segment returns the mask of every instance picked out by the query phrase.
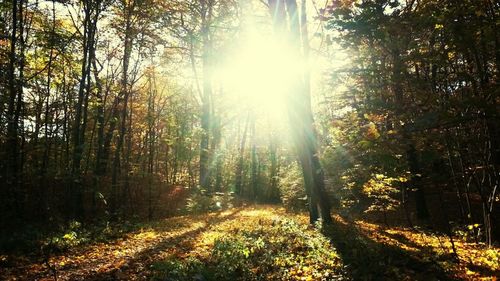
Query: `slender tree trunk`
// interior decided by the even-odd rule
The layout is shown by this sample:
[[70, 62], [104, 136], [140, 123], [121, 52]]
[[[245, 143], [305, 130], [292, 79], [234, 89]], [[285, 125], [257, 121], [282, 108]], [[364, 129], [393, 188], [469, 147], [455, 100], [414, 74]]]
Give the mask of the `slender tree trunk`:
[[53, 0], [52, 5], [52, 24], [50, 37], [51, 41], [49, 55], [49, 59], [47, 69], [47, 77], [46, 94], [45, 101], [44, 124], [44, 147], [42, 160], [42, 164], [40, 168], [40, 178], [42, 183], [41, 186], [40, 196], [39, 200], [40, 204], [39, 208], [41, 215], [45, 212], [47, 203], [46, 196], [48, 184], [47, 179], [47, 172], [50, 152], [49, 135], [50, 109], [51, 84], [52, 74], [52, 68], [54, 52], [54, 48], [53, 44], [56, 21], [55, 20], [55, 3]]
[[210, 36], [210, 27], [212, 12], [212, 2], [204, 0], [200, 0], [202, 35], [203, 52], [202, 57], [203, 79], [203, 91], [201, 99], [201, 130], [202, 128], [200, 144], [199, 179], [200, 188], [210, 192], [210, 157], [209, 145], [211, 116], [210, 112], [210, 102], [212, 95], [212, 62], [211, 58], [212, 48]]
[[148, 219], [151, 220], [153, 215], [153, 207], [152, 203], [153, 199], [152, 197], [153, 173], [153, 168], [155, 148], [155, 127], [154, 129], [155, 118], [153, 117], [155, 110], [155, 97], [154, 90], [154, 86], [150, 78], [149, 85], [150, 89], [149, 90], [148, 100], [147, 115], [148, 128], [147, 135], [148, 157], [148, 163], [147, 167], [148, 175]]
[[96, 85], [97, 90], [96, 94], [97, 100], [96, 112], [97, 132], [97, 142], [96, 147], [94, 168], [93, 175], [92, 198], [92, 215], [96, 215], [97, 199], [97, 193], [100, 192], [100, 183], [104, 170], [103, 166], [104, 162], [103, 156], [104, 144], [104, 125], [105, 120], [104, 116], [105, 100], [106, 100], [103, 96], [103, 87], [101, 79], [99, 78], [97, 66], [95, 57], [92, 62], [94, 71], [94, 77]]
[[83, 56], [81, 68], [81, 79], [80, 79], [73, 130], [72, 134], [73, 144], [72, 166], [71, 171], [72, 176], [71, 191], [73, 199], [72, 204], [75, 218], [82, 219], [84, 215], [84, 194], [82, 182], [81, 163], [83, 157], [85, 142], [85, 138], [88, 116], [88, 107], [90, 95], [91, 71], [91, 66], [95, 52], [95, 42], [97, 27], [101, 6], [101, 0], [94, 1], [84, 1], [83, 9], [85, 14], [83, 24], [84, 24], [83, 41]]
[[257, 200], [259, 195], [258, 188], [259, 188], [258, 183], [258, 158], [257, 154], [256, 137], [256, 126], [255, 118], [252, 118], [251, 123], [251, 194], [249, 194], [251, 199], [256, 200]]
[[108, 129], [104, 137], [104, 142], [102, 148], [102, 153], [101, 162], [99, 168], [102, 174], [103, 175], [107, 174], [108, 164], [110, 157], [111, 145], [116, 127], [119, 117], [119, 106], [121, 98], [120, 95], [114, 99], [113, 104], [111, 110]]
[[122, 62], [123, 64], [120, 95], [123, 99], [120, 117], [120, 128], [116, 147], [114, 156], [112, 174], [112, 186], [110, 208], [112, 213], [117, 212], [118, 192], [118, 177], [121, 167], [121, 155], [123, 151], [123, 147], [126, 133], [127, 133], [127, 116], [129, 96], [130, 96], [128, 71], [132, 50], [133, 42], [132, 27], [131, 23], [134, 6], [130, 6], [126, 7], [126, 24], [124, 32], [124, 50]]
[[79, 178], [80, 167], [80, 163], [82, 155], [82, 144], [80, 144], [81, 138], [81, 122], [83, 110], [83, 106], [85, 98], [85, 86], [87, 71], [87, 64], [89, 44], [89, 31], [90, 11], [90, 7], [86, 6], [85, 9], [84, 27], [83, 36], [83, 56], [81, 68], [81, 74], [78, 93], [76, 108], [75, 117], [73, 128], [73, 142], [74, 146], [73, 150], [72, 175]]
[[269, 172], [269, 191], [268, 200], [272, 203], [279, 202], [280, 198], [279, 190], [278, 186], [279, 180], [279, 171], [280, 167], [279, 158], [277, 154], [277, 145], [274, 139], [274, 136], [271, 136], [271, 141], [269, 147], [269, 155], [271, 164]]
[[16, 48], [17, 46], [18, 8], [18, 1], [14, 0], [12, 3], [12, 31], [10, 40], [9, 65], [8, 64], [9, 72], [8, 83], [9, 95], [7, 113], [6, 115], [8, 124], [7, 125], [7, 144], [5, 148], [9, 159], [8, 163], [4, 164], [6, 169], [5, 174], [6, 183], [5, 187], [11, 187], [15, 178], [17, 171], [17, 159], [18, 155], [17, 151], [18, 139], [17, 125], [14, 116], [16, 104], [17, 90], [17, 78], [15, 73], [17, 66], [17, 52]]
[[221, 122], [220, 117], [216, 117], [213, 114], [214, 118], [214, 122], [212, 122], [212, 132], [213, 138], [211, 146], [212, 158], [215, 163], [214, 172], [215, 176], [214, 191], [220, 192], [222, 187], [222, 164], [223, 158], [222, 152], [218, 149], [221, 143], [222, 137], [222, 133]]
[[238, 161], [235, 174], [235, 193], [240, 196], [243, 195], [243, 187], [242, 185], [243, 181], [244, 159], [245, 150], [247, 134], [248, 129], [250, 121], [250, 113], [248, 113], [245, 124], [244, 130], [241, 138], [241, 142], [239, 148], [239, 152]]
[[81, 205], [83, 205], [83, 199], [80, 168], [83, 150], [83, 145], [81, 136], [82, 134], [81, 130], [86, 130], [82, 126], [82, 121], [83, 109], [86, 97], [85, 96], [85, 86], [87, 79], [87, 64], [89, 49], [90, 24], [91, 10], [90, 3], [84, 3], [84, 9], [85, 13], [84, 18], [83, 45], [83, 57], [81, 67], [81, 74], [78, 93], [75, 116], [72, 135], [73, 143], [72, 168], [71, 171], [72, 176], [71, 183], [71, 190], [70, 190], [72, 198], [70, 205], [73, 210], [73, 216], [80, 219], [82, 215]]

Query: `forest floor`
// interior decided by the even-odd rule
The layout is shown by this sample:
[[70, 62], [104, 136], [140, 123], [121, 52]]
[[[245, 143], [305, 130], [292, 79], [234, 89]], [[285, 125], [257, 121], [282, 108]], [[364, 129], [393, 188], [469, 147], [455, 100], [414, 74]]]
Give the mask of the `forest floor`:
[[[500, 276], [500, 249], [466, 242], [457, 238], [455, 244], [459, 259], [454, 258], [449, 240], [446, 236], [426, 232], [415, 228], [387, 227], [359, 220], [351, 220], [335, 215], [333, 226], [309, 226], [306, 214], [291, 214], [276, 206], [247, 206], [213, 213], [174, 217], [154, 222], [110, 240], [99, 242], [90, 241], [69, 247], [63, 251], [46, 251], [45, 257], [41, 255], [0, 255], [0, 280], [222, 280], [452, 280], [496, 280], [495, 276]], [[61, 240], [77, 240], [77, 232], [64, 234]]]

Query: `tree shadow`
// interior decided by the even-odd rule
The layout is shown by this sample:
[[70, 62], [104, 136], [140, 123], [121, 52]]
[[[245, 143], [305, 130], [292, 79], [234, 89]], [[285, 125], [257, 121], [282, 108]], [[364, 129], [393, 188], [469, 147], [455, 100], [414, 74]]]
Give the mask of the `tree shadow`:
[[[238, 213], [241, 212], [241, 209], [237, 209], [226, 215], [221, 216], [221, 213], [217, 213], [214, 217], [211, 217], [205, 221], [205, 225], [179, 235], [166, 238], [163, 239], [154, 245], [143, 250], [116, 266], [103, 270], [100, 272], [88, 272], [84, 275], [77, 273], [68, 276], [70, 280], [83, 280], [96, 281], [115, 280], [148, 279], [148, 276], [143, 275], [147, 268], [153, 264], [158, 254], [165, 250], [178, 247], [185, 240], [191, 237], [194, 237], [225, 221], [235, 218]], [[182, 251], [188, 251], [194, 249], [194, 241], [191, 240], [190, 242], [182, 245]], [[160, 226], [155, 230], [160, 230], [164, 229], [164, 226]], [[135, 275], [138, 278], [130, 278]]]
[[[441, 242], [441, 248], [434, 247], [430, 245], [423, 245], [416, 243], [405, 236], [401, 234], [397, 233], [391, 233], [384, 231], [381, 235], [398, 242], [398, 243], [403, 244], [407, 247], [412, 248], [418, 250], [413, 254], [417, 258], [427, 256], [427, 257], [431, 256], [434, 260], [439, 262], [456, 263], [460, 262], [462, 266], [464, 266], [469, 270], [480, 273], [483, 276], [500, 276], [500, 270], [494, 270], [486, 266], [474, 263], [473, 260], [466, 256], [460, 256], [460, 259], [451, 252], [451, 246], [445, 246], [443, 242]], [[429, 235], [425, 231], [414, 229], [413, 231]], [[468, 258], [468, 262], [466, 261]]]
[[[405, 246], [408, 248], [412, 248], [416, 250], [413, 254], [414, 257], [419, 258], [432, 256], [434, 260], [438, 261], [442, 261], [446, 260], [450, 262], [454, 263], [458, 262], [457, 257], [453, 255], [455, 254], [448, 252], [452, 249], [445, 246], [444, 247], [444, 243], [441, 243], [441, 251], [439, 251], [434, 247], [430, 245], [422, 245], [415, 242], [409, 239], [405, 236], [401, 234], [397, 233], [391, 233], [384, 231], [381, 235], [396, 242]], [[420, 230], [414, 229], [412, 231], [421, 233], [422, 234], [426, 234]], [[394, 247], [400, 248], [402, 247], [395, 246]], [[409, 255], [411, 253], [407, 251]]]
[[492, 270], [492, 269], [485, 266], [472, 264], [469, 264], [467, 267], [471, 270], [476, 271], [474, 272], [479, 272], [483, 275], [490, 276], [500, 276], [500, 270]]
[[[150, 265], [155, 262], [155, 258], [158, 253], [170, 248], [175, 248], [182, 242], [190, 237], [194, 237], [208, 230], [208, 229], [225, 221], [233, 219], [242, 210], [239, 208], [228, 212], [220, 212], [210, 215], [202, 215], [196, 216], [193, 223], [200, 222], [204, 222], [204, 225], [180, 234], [166, 237], [160, 238], [158, 242], [138, 252], [131, 256], [106, 260], [105, 255], [103, 259], [93, 260], [88, 258], [77, 265], [68, 265], [57, 270], [58, 280], [142, 280], [148, 277], [142, 275]], [[23, 268], [18, 268], [14, 270], [19, 273], [23, 280], [53, 280], [54, 271], [39, 261], [32, 261]], [[156, 232], [175, 232], [188, 225], [184, 217], [168, 218], [166, 223], [159, 221], [151, 225], [152, 230]], [[82, 249], [71, 252], [71, 256], [79, 256], [90, 257], [92, 250], [97, 251], [95, 247], [86, 247]], [[193, 248], [193, 242], [183, 243], [182, 251], [185, 251]], [[39, 267], [47, 267], [45, 270], [38, 270], [31, 272], [27, 272], [32, 265]], [[139, 278], [131, 278], [128, 276], [136, 276]], [[98, 266], [102, 269], [96, 272]], [[14, 276], [18, 275], [14, 272], [11, 272]], [[118, 236], [117, 241], [121, 241]], [[116, 264], [111, 264], [112, 260]]]
[[[372, 239], [359, 230], [353, 222], [346, 218], [336, 217], [331, 225], [325, 226], [323, 230], [323, 234], [330, 239], [331, 243], [334, 245], [346, 266], [346, 270], [353, 280], [423, 280], [427, 281], [438, 280], [457, 280], [447, 274], [446, 270], [434, 261], [424, 260], [414, 254], [399, 247], [379, 242]], [[419, 246], [414, 244], [411, 246]]]
[[[398, 242], [399, 243], [411, 248], [418, 249], [418, 252], [427, 252], [435, 254], [437, 254], [432, 246], [423, 246], [409, 239], [405, 236], [401, 234], [397, 233], [391, 233], [384, 231], [382, 235], [390, 239]], [[412, 231], [416, 231], [418, 230], [414, 230]]]

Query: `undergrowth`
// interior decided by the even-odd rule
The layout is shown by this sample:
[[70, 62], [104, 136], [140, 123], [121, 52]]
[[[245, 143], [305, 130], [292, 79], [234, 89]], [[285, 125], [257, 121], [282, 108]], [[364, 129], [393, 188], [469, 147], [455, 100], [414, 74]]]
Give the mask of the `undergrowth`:
[[223, 225], [211, 234], [205, 235], [204, 243], [210, 249], [191, 252], [188, 256], [179, 256], [173, 255], [162, 261], [154, 264], [155, 275], [154, 280], [215, 280], [329, 280], [346, 280], [341, 260], [326, 238], [316, 229], [287, 218], [268, 218], [264, 217], [256, 218], [249, 217], [245, 223], [239, 220], [232, 223]]

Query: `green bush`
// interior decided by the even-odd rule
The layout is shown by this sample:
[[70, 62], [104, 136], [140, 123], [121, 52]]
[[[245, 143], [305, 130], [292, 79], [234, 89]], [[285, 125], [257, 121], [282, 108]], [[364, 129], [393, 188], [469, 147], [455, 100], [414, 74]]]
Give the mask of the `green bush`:
[[188, 257], [187, 259], [183, 260], [174, 257], [170, 257], [163, 261], [153, 264], [152, 269], [157, 273], [151, 280], [165, 280], [188, 281], [197, 280], [195, 276], [204, 276], [203, 278], [208, 275], [204, 269], [204, 265], [201, 261], [196, 258], [192, 257]]
[[215, 240], [214, 247], [212, 253], [213, 262], [217, 265], [217, 269], [214, 273], [214, 277], [218, 280], [228, 279], [235, 280], [249, 280], [254, 279], [250, 270], [249, 257], [251, 250], [245, 240], [240, 237], [233, 238], [226, 238]]
[[42, 247], [45, 252], [65, 251], [72, 247], [78, 246], [78, 245], [86, 243], [90, 241], [90, 232], [84, 229], [81, 223], [77, 221], [71, 221], [67, 227], [60, 230], [60, 232], [48, 238], [42, 242]]
[[175, 280], [179, 281], [190, 280], [224, 281], [291, 280], [343, 280], [342, 275], [344, 274], [340, 258], [332, 247], [329, 240], [317, 231], [308, 229], [307, 225], [299, 224], [290, 219], [276, 218], [266, 223], [267, 227], [256, 227], [250, 230], [238, 230], [227, 236], [215, 240], [210, 256], [204, 258], [203, 262], [195, 258], [171, 258], [154, 266], [156, 273], [154, 280]]

